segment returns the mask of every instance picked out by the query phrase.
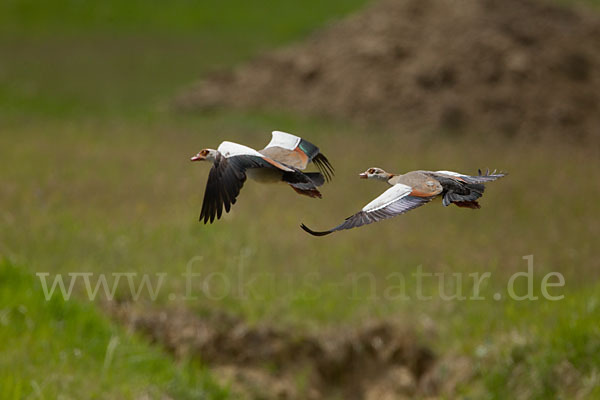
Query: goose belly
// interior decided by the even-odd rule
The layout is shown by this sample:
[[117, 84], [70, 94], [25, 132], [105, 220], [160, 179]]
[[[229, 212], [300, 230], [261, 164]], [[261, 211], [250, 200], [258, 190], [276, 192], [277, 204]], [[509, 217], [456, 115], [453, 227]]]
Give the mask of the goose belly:
[[255, 181], [262, 183], [272, 183], [281, 182], [282, 178], [282, 172], [277, 170], [264, 168], [253, 168], [247, 170], [246, 173], [249, 178]]

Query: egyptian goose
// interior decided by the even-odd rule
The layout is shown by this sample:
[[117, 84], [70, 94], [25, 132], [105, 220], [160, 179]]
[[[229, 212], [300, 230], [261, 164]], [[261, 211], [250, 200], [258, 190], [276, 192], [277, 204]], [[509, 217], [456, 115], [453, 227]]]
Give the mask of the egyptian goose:
[[[321, 194], [317, 188], [331, 179], [334, 170], [328, 160], [315, 145], [299, 137], [284, 132], [274, 131], [272, 135], [272, 139], [266, 147], [259, 151], [243, 145], [227, 141], [222, 142], [217, 149], [204, 149], [191, 158], [191, 161], [207, 161], [213, 163], [209, 175], [199, 220], [212, 223], [215, 218], [219, 219], [222, 214], [223, 205], [228, 213], [237, 197], [247, 177], [264, 183], [275, 182], [284, 182], [290, 185], [297, 193], [313, 197], [321, 198]], [[312, 160], [320, 172], [301, 173]]]
[[302, 223], [301, 227], [307, 232], [316, 236], [323, 236], [336, 231], [358, 227], [402, 214], [427, 203], [441, 195], [443, 205], [455, 204], [460, 207], [476, 209], [481, 208], [477, 200], [482, 196], [485, 188], [484, 183], [496, 180], [507, 174], [487, 171], [483, 176], [480, 169], [477, 176], [465, 175], [450, 171], [414, 171], [401, 175], [388, 173], [380, 168], [370, 168], [361, 174], [359, 178], [385, 181], [392, 186], [382, 194], [364, 207], [361, 211], [349, 217], [341, 224], [330, 230], [318, 232], [312, 230]]

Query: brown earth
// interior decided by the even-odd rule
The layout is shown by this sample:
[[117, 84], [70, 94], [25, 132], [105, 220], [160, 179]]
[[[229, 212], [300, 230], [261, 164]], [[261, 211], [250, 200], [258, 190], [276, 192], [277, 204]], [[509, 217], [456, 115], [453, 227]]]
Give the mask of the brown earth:
[[568, 9], [536, 0], [381, 0], [352, 16], [315, 33], [304, 42], [263, 55], [231, 71], [220, 72], [208, 77], [180, 95], [174, 102], [182, 110], [203, 110], [218, 107], [281, 109], [397, 128], [418, 128], [533, 135], [554, 135], [571, 138], [598, 137], [600, 130], [600, 15], [585, 9]]
[[388, 321], [369, 322], [360, 327], [328, 329], [316, 332], [308, 332], [262, 325], [250, 325], [239, 319], [222, 314], [200, 316], [182, 308], [157, 310], [150, 308], [141, 308], [125, 303], [108, 307], [109, 313], [130, 328], [151, 338], [179, 358], [196, 358], [207, 364], [222, 383], [228, 384], [239, 397], [251, 399], [321, 399], [334, 398], [374, 400], [412, 398], [416, 396], [434, 396], [440, 391], [451, 393], [457, 382], [463, 382], [470, 377], [470, 367], [449, 369], [445, 362], [440, 362], [428, 348], [422, 345], [412, 332]]

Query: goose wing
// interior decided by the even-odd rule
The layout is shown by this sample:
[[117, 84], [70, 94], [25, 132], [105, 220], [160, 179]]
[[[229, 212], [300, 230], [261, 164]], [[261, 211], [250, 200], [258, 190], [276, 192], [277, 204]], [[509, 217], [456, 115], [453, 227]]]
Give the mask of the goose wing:
[[272, 159], [293, 167], [303, 170], [307, 167], [310, 162], [314, 163], [318, 169], [328, 181], [333, 177], [334, 170], [327, 158], [322, 154], [317, 146], [297, 136], [287, 133], [279, 131], [273, 131], [271, 140], [267, 146], [259, 152]]
[[212, 223], [215, 219], [220, 219], [224, 207], [226, 212], [230, 211], [231, 205], [235, 204], [237, 197], [247, 178], [246, 170], [252, 168], [275, 168], [285, 172], [294, 171], [266, 157], [250, 148], [230, 142], [224, 142], [219, 147], [219, 151], [210, 171], [206, 187], [199, 220]]
[[441, 176], [459, 180], [468, 183], [472, 184], [477, 183], [484, 183], [496, 180], [503, 177], [508, 174], [504, 172], [499, 172], [495, 170], [491, 172], [488, 168], [485, 173], [482, 173], [481, 169], [478, 170], [478, 175], [471, 176], [451, 171], [436, 171], [431, 174], [435, 175], [441, 175]]
[[301, 226], [303, 230], [315, 236], [323, 236], [337, 231], [359, 227], [365, 225], [403, 214], [409, 211], [427, 203], [438, 195], [427, 196], [427, 197], [412, 195], [413, 191], [412, 187], [402, 184], [396, 184], [387, 190], [382, 194], [364, 207], [361, 211], [349, 217], [341, 224], [327, 231], [314, 231], [303, 224]]

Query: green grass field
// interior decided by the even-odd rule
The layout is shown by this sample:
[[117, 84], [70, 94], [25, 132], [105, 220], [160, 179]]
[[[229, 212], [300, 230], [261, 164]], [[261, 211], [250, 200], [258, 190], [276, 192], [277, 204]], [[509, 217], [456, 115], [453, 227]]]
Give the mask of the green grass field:
[[[149, 307], [186, 306], [200, 313], [222, 309], [247, 319], [303, 329], [357, 324], [373, 318], [393, 318], [413, 327], [437, 354], [464, 355], [473, 361], [475, 374], [457, 393], [472, 398], [549, 398], [597, 398], [600, 394], [600, 262], [596, 254], [600, 209], [600, 149], [551, 138], [541, 141], [486, 137], [483, 131], [453, 135], [437, 132], [372, 132], [340, 122], [269, 113], [218, 111], [197, 116], [170, 112], [167, 104], [173, 95], [206, 72], [243, 61], [258, 52], [299, 38], [321, 25], [361, 6], [363, 0], [260, 3], [171, 1], [168, 8], [158, 2], [52, 2], [10, 0], [0, 5], [0, 257], [0, 397], [9, 399], [34, 398], [227, 398], [228, 390], [217, 385], [202, 360], [175, 360], [160, 347], [118, 325], [101, 312], [102, 295], [90, 303], [83, 285], [75, 285], [73, 299], [45, 301], [37, 273], [64, 274], [71, 272], [111, 273], [166, 274], [156, 301], [142, 294]], [[224, 138], [260, 148], [268, 141], [273, 128], [293, 132], [318, 144], [337, 169], [335, 180], [323, 189], [323, 200], [303, 198], [286, 188], [247, 184], [232, 212], [216, 225], [204, 226], [197, 222], [209, 165], [189, 164], [189, 157], [204, 147], [216, 147]], [[378, 183], [359, 181], [356, 174], [373, 165], [397, 172], [415, 169], [446, 169], [474, 173], [479, 168], [500, 168], [511, 175], [488, 186], [480, 211], [443, 207], [437, 202], [400, 218], [319, 239], [308, 236], [297, 227], [301, 221], [315, 228], [329, 228], [359, 209], [385, 188]], [[439, 297], [438, 279], [428, 279], [423, 287], [432, 300], [416, 300], [411, 274], [420, 268], [434, 274], [489, 272], [493, 275], [480, 289], [485, 300], [445, 301]], [[516, 301], [505, 298], [509, 276], [528, 268], [523, 256], [534, 255], [534, 294], [541, 297], [540, 284], [546, 272], [561, 272], [566, 284], [550, 292], [566, 296], [561, 301]], [[387, 291], [398, 272], [406, 278], [407, 301]], [[183, 297], [188, 289], [182, 275], [189, 264], [201, 276], [193, 282], [194, 301]], [[115, 296], [128, 299], [127, 286], [119, 285]], [[473, 285], [465, 280], [462, 288], [468, 297]], [[516, 289], [521, 294], [527, 289], [521, 279]]]

